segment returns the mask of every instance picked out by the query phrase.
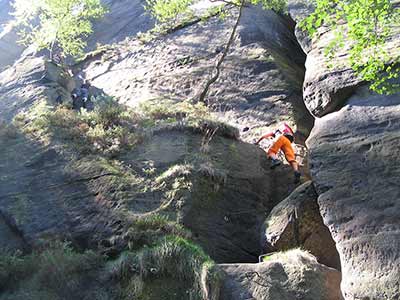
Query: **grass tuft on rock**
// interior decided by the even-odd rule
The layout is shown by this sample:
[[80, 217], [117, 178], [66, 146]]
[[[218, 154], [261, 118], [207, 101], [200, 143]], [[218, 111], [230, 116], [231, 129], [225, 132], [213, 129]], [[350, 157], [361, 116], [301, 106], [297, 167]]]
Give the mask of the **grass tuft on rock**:
[[84, 111], [80, 113], [63, 106], [59, 106], [54, 108], [41, 102], [28, 112], [18, 115], [14, 121], [21, 128], [24, 133], [29, 134], [40, 139], [47, 144], [56, 141], [70, 147], [80, 153], [87, 154], [91, 153], [96, 154], [103, 154], [111, 156], [124, 150], [130, 149], [142, 141], [142, 136], [138, 128], [138, 124], [140, 117], [131, 110], [126, 110], [110, 98], [104, 98], [102, 102], [101, 100], [92, 112]]
[[[183, 238], [174, 236], [169, 236], [162, 239], [159, 243], [152, 247], [147, 247], [137, 253], [129, 252], [124, 253], [116, 260], [108, 264], [108, 273], [112, 279], [121, 283], [121, 299], [148, 299], [148, 290], [147, 286], [151, 286], [153, 290], [152, 293], [157, 293], [154, 289], [161, 289], [152, 284], [158, 280], [163, 279], [167, 280], [172, 278], [174, 282], [179, 282], [179, 290], [174, 294], [186, 295], [185, 299], [203, 299], [204, 288], [202, 281], [203, 272], [211, 272], [213, 269], [213, 263], [200, 247]], [[218, 275], [213, 284], [219, 285]], [[175, 299], [173, 298], [164, 298], [167, 299]]]
[[77, 297], [83, 299], [85, 293], [91, 290], [86, 288], [94, 286], [89, 283], [98, 270], [103, 266], [105, 261], [102, 256], [92, 251], [86, 251], [82, 253], [75, 252], [68, 243], [58, 242], [54, 242], [43, 250], [39, 250], [27, 256], [11, 255], [6, 255], [0, 256], [0, 292], [5, 291], [2, 295], [6, 299], [26, 299], [28, 294], [30, 299], [73, 299]]

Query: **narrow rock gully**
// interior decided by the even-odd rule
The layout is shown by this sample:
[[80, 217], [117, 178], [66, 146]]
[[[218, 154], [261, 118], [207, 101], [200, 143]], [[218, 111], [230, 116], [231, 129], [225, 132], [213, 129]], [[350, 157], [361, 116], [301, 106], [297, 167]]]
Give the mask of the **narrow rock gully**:
[[[225, 231], [226, 235], [215, 237], [203, 233], [203, 238], [208, 239], [203, 244], [211, 257], [217, 261], [228, 279], [224, 281], [221, 300], [268, 299], [342, 299], [340, 288], [341, 275], [340, 270], [340, 258], [330, 232], [323, 222], [318, 205], [318, 196], [309, 173], [307, 152], [305, 142], [313, 126], [313, 119], [302, 101], [296, 101], [292, 106], [294, 118], [297, 127], [295, 148], [300, 156], [300, 168], [303, 176], [300, 185], [293, 185], [293, 171], [286, 163], [274, 170], [270, 170], [270, 163], [263, 150], [258, 149], [262, 168], [266, 171], [264, 180], [269, 182], [267, 190], [260, 191], [261, 183], [249, 185], [254, 187], [253, 193], [261, 196], [261, 206], [249, 208], [241, 203], [226, 201], [226, 213], [223, 217], [223, 222], [236, 224], [232, 226], [225, 226], [230, 229]], [[212, 251], [207, 245], [214, 243], [224, 244], [228, 248], [220, 247], [219, 251]], [[255, 137], [250, 131], [241, 136], [244, 141], [249, 142]], [[288, 21], [292, 36], [295, 40], [293, 20]], [[303, 56], [305, 61], [305, 54], [298, 45], [296, 57]], [[294, 89], [298, 96], [302, 99], [302, 89]], [[245, 231], [241, 228], [256, 230], [256, 234]], [[288, 69], [281, 70], [287, 76]], [[303, 66], [303, 72], [301, 80], [303, 80], [305, 71]], [[315, 290], [310, 295], [308, 289]], [[254, 222], [249, 224], [249, 219]]]

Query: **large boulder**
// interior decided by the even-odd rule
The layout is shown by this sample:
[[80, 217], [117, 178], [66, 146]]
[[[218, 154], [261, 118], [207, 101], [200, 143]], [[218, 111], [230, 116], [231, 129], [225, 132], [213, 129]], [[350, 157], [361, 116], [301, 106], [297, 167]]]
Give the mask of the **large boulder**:
[[400, 124], [400, 95], [384, 96], [371, 94], [366, 88], [358, 91], [341, 110], [318, 119], [307, 143], [310, 150], [310, 163], [311, 173], [319, 196], [318, 201], [324, 222], [331, 232], [340, 256], [343, 276], [342, 289], [346, 299], [397, 299], [400, 295], [399, 267], [400, 263], [400, 224], [398, 216], [400, 211], [398, 182], [400, 161], [398, 156]]
[[317, 258], [319, 262], [326, 265], [340, 270], [340, 260], [332, 237], [328, 229], [323, 223], [317, 202], [318, 196], [311, 181], [308, 181], [299, 187], [273, 209], [269, 215], [265, 223], [266, 227], [266, 240], [268, 248], [274, 251], [281, 251], [299, 247], [310, 252]]
[[270, 256], [267, 261], [257, 264], [227, 264], [219, 265], [225, 274], [225, 277], [221, 292], [220, 300], [244, 300], [248, 299], [261, 300], [274, 300], [278, 299], [283, 300], [301, 299], [318, 300], [339, 300], [343, 299], [340, 292], [340, 272], [317, 263], [316, 259], [311, 255], [300, 250], [292, 250], [284, 253], [280, 253]]

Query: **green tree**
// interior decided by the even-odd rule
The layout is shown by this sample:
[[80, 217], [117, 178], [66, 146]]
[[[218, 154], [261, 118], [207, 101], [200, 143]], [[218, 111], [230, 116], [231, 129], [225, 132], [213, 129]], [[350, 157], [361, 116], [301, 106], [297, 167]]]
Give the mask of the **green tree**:
[[46, 48], [50, 50], [50, 57], [53, 61], [54, 50], [56, 46], [62, 49], [63, 54], [75, 56], [82, 54], [86, 45], [85, 38], [89, 36], [92, 32], [92, 21], [103, 16], [106, 12], [105, 8], [101, 5], [100, 0], [16, 0], [13, 4], [15, 20], [16, 25], [20, 27], [21, 41], [24, 45], [36, 44], [40, 50]]
[[335, 33], [335, 37], [326, 49], [325, 54], [330, 60], [330, 66], [333, 67], [335, 55], [342, 48], [347, 47], [349, 55], [349, 63], [351, 67], [360, 77], [363, 80], [371, 83], [370, 88], [374, 91], [383, 94], [390, 94], [400, 91], [400, 86], [395, 80], [399, 77], [400, 71], [400, 53], [399, 49], [391, 49], [390, 53], [386, 44], [394, 37], [400, 33], [400, 10], [399, 6], [395, 7], [390, 0], [316, 0], [315, 7], [315, 11], [301, 23], [301, 27], [309, 32], [312, 37], [317, 36], [319, 27], [324, 26], [331, 30]]

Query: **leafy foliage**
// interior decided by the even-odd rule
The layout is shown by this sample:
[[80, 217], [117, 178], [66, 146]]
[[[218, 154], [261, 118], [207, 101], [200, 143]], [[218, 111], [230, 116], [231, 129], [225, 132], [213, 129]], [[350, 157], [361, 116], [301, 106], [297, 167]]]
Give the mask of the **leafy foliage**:
[[179, 14], [190, 12], [188, 8], [193, 2], [192, 0], [147, 0], [147, 4], [146, 8], [158, 21], [162, 22], [166, 22], [172, 19], [176, 19]]
[[[161, 23], [166, 23], [177, 19], [179, 15], [192, 13], [190, 6], [196, 1], [190, 0], [146, 0], [147, 4], [146, 8], [151, 14], [154, 17]], [[272, 9], [276, 11], [281, 12], [285, 11], [287, 6], [287, 1], [283, 0], [249, 0], [247, 1], [234, 0], [230, 1], [223, 1], [226, 3], [238, 7], [248, 4], [252, 4], [256, 5], [261, 4], [264, 9]], [[215, 6], [215, 10], [223, 11], [223, 6]]]
[[[393, 81], [399, 77], [400, 69], [400, 51], [395, 51], [389, 52], [385, 46], [392, 36], [399, 33], [399, 28], [398, 24], [400, 17], [400, 12], [398, 7], [394, 7], [390, 0], [355, 0], [350, 1], [336, 0], [332, 1], [324, 0], [317, 0], [315, 11], [301, 23], [301, 27], [307, 30], [313, 37], [317, 32], [318, 28], [322, 26], [326, 26], [335, 32], [335, 37], [325, 51], [326, 56], [332, 61], [339, 49], [348, 46], [349, 62], [351, 67], [362, 79], [371, 83], [370, 89], [379, 93], [393, 93], [400, 90], [400, 85]], [[331, 63], [329, 67], [334, 67]]]
[[15, 10], [13, 14], [16, 19], [16, 24], [22, 28], [20, 32], [22, 37], [21, 42], [27, 45], [32, 44], [36, 44], [41, 49], [47, 48], [51, 50], [56, 42], [61, 47], [65, 54], [76, 56], [82, 53], [85, 46], [84, 38], [92, 33], [92, 20], [101, 17], [106, 13], [105, 8], [101, 5], [100, 0], [37, 0], [33, 1], [27, 0], [16, 0], [13, 5]]

